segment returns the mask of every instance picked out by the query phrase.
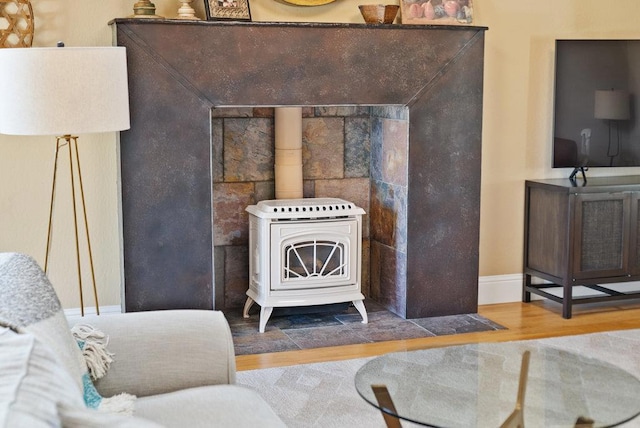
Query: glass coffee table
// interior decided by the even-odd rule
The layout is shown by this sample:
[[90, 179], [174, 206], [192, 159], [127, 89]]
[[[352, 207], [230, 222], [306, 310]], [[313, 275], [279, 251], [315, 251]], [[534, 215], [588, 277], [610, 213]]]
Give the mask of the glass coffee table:
[[[387, 414], [422, 425], [438, 427], [486, 427], [517, 426], [513, 421], [505, 423], [518, 412], [527, 427], [603, 427], [614, 426], [628, 421], [640, 414], [640, 381], [631, 374], [609, 363], [555, 348], [527, 345], [519, 342], [475, 344], [387, 354], [369, 361], [356, 373], [355, 382], [357, 391], [366, 401]], [[528, 353], [527, 368], [522, 357]], [[387, 391], [389, 400], [384, 402], [384, 395]], [[519, 380], [524, 372], [525, 384]]]

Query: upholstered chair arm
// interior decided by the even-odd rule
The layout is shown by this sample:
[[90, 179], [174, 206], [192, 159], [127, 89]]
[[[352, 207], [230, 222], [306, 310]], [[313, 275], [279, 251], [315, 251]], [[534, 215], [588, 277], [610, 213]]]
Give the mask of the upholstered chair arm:
[[114, 354], [110, 369], [105, 376], [94, 383], [102, 396], [110, 396], [125, 392], [139, 396], [155, 395], [191, 387], [219, 384], [235, 384], [235, 357], [232, 338], [228, 323], [221, 312], [200, 310], [169, 310], [93, 316], [85, 317], [79, 320], [74, 320], [74, 324], [89, 324], [100, 330], [109, 336], [108, 350]]

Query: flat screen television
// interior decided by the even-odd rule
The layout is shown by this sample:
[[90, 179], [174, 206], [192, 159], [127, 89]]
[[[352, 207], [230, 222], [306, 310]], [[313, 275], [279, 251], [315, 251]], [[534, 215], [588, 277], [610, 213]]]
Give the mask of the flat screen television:
[[571, 178], [582, 168], [601, 167], [623, 167], [640, 166], [640, 129], [634, 101], [640, 92], [640, 40], [556, 40], [555, 51], [555, 75], [553, 141], [553, 168], [574, 168]]

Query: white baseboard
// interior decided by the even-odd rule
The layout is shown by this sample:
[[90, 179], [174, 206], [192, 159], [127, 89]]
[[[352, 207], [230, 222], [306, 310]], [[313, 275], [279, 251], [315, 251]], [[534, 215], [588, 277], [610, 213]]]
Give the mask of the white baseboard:
[[522, 294], [523, 274], [506, 274], [508, 275], [484, 276], [479, 278], [478, 289], [478, 304], [481, 305], [501, 303], [522, 302]]

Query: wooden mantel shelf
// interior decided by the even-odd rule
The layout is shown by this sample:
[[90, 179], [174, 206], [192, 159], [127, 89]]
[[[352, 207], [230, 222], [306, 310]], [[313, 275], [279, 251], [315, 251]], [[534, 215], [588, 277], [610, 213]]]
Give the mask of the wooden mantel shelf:
[[477, 312], [478, 255], [484, 38], [485, 27], [296, 23], [278, 23], [116, 19], [112, 21], [116, 44], [127, 47], [132, 129], [121, 133], [120, 143], [125, 284], [125, 304], [128, 311], [176, 308], [211, 308], [214, 300], [214, 261], [212, 233], [211, 132], [211, 108], [229, 106], [397, 105], [406, 107], [409, 122], [407, 180], [407, 200], [402, 217], [407, 236], [405, 268], [394, 275], [400, 277], [407, 304], [406, 315], [410, 318]]
[[397, 24], [377, 24], [355, 23], [333, 23], [311, 22], [287, 22], [227, 21], [221, 20], [217, 21], [197, 20], [167, 19], [148, 19], [126, 18], [116, 18], [109, 21], [108, 25], [121, 24], [127, 24], [132, 23], [146, 25], [156, 25], [160, 24], [179, 25], [214, 26], [266, 27], [287, 27], [310, 28], [327, 28], [331, 29], [342, 28], [354, 28], [393, 29], [400, 27], [404, 29], [419, 31], [430, 30], [458, 30], [462, 31], [477, 30], [488, 30], [488, 27], [481, 26], [459, 25], [409, 25], [401, 26]]

